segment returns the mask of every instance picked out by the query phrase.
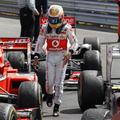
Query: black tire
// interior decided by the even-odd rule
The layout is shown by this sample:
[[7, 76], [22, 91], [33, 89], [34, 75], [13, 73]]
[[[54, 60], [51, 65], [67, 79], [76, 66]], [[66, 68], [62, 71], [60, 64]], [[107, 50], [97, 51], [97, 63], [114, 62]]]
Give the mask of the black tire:
[[92, 50], [98, 50], [100, 52], [101, 51], [100, 48], [100, 43], [98, 38], [96, 37], [85, 37], [83, 40], [83, 44], [91, 44], [92, 46]]
[[46, 82], [46, 61], [40, 61], [39, 65], [38, 66], [37, 70], [35, 70], [36, 73], [38, 77], [38, 81], [42, 88], [42, 92], [43, 94], [46, 93], [46, 86], [45, 88]]
[[96, 70], [101, 72], [102, 75], [102, 68], [101, 59], [100, 52], [95, 50], [88, 50], [90, 51], [86, 51], [84, 55], [84, 59], [83, 57], [84, 61], [84, 64], [83, 69], [86, 70]]
[[25, 81], [27, 82], [22, 82], [20, 85], [18, 92], [18, 97], [19, 95], [18, 102], [18, 106], [24, 108], [29, 108], [38, 107], [38, 109], [36, 111], [36, 116], [37, 120], [39, 117], [39, 120], [42, 120], [42, 96], [41, 85], [40, 87], [39, 83], [32, 81], [34, 82], [30, 81]]
[[10, 104], [4, 103], [0, 103], [0, 120], [17, 120], [17, 114], [15, 108]]
[[18, 71], [24, 71], [25, 57], [24, 53], [19, 51], [14, 51], [16, 52], [8, 52], [7, 57], [10, 63], [13, 68], [18, 69]]
[[[87, 71], [82, 71], [80, 77], [80, 79], [78, 83], [78, 102], [81, 109], [82, 110], [84, 111], [85, 110], [89, 108], [93, 107], [97, 104], [103, 104], [104, 98], [104, 83], [102, 79], [102, 76], [98, 76], [98, 71], [90, 70], [85, 70]], [[95, 97], [92, 97], [93, 96]]]
[[111, 118], [112, 116], [109, 110], [105, 109], [99, 109], [101, 108], [96, 109], [98, 108], [95, 109], [91, 108], [93, 109], [89, 109], [84, 112], [81, 118], [81, 120], [107, 120]]

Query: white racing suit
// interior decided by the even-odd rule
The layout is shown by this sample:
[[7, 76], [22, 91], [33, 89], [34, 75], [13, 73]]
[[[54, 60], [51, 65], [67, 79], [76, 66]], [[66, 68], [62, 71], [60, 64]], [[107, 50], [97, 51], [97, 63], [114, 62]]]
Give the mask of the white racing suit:
[[60, 33], [61, 34], [56, 34], [56, 30], [52, 28], [50, 33], [47, 33], [47, 28], [48, 24], [44, 24], [46, 25], [43, 25], [40, 31], [40, 32], [36, 45], [35, 49], [35, 53], [37, 53], [41, 54], [43, 51], [43, 44], [44, 46], [47, 42], [45, 51], [46, 53], [46, 86], [46, 90], [48, 94], [55, 94], [54, 98], [54, 102], [55, 104], [59, 104], [61, 103], [61, 99], [63, 92], [63, 87], [67, 65], [68, 64], [64, 65], [63, 66], [64, 62], [63, 64], [64, 55], [70, 51], [68, 50], [72, 50], [75, 51], [78, 47], [78, 43], [76, 37], [72, 28], [71, 25], [67, 24], [63, 27]]

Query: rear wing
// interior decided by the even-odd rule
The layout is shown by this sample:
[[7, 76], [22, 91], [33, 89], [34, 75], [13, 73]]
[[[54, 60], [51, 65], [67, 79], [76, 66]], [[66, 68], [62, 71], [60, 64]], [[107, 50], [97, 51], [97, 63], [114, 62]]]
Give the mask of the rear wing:
[[13, 38], [4, 37], [0, 38], [0, 45], [3, 49], [4, 50], [11, 50], [9, 51], [16, 50], [31, 50], [31, 45], [30, 38]]
[[26, 57], [26, 61], [28, 65], [28, 70], [30, 73], [31, 69], [31, 39], [29, 38], [13, 38], [4, 37], [0, 38], [0, 45], [5, 53], [5, 51], [6, 51], [10, 52], [8, 51], [23, 51], [26, 55], [27, 59]]
[[[76, 27], [76, 20], [74, 16], [65, 16], [64, 18], [65, 22], [69, 23], [72, 27], [73, 28], [75, 29]], [[41, 17], [39, 21], [40, 25], [42, 25], [46, 23], [47, 23], [48, 19], [47, 17]]]

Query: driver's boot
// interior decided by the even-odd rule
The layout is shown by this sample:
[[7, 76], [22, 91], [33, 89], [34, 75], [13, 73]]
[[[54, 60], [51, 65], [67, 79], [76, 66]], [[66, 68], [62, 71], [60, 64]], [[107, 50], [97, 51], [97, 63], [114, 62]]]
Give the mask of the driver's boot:
[[59, 107], [60, 105], [59, 104], [55, 104], [53, 110], [53, 115], [54, 117], [58, 117], [59, 115]]
[[48, 107], [52, 107], [53, 103], [53, 99], [54, 95], [52, 94], [47, 94], [47, 98], [46, 103]]

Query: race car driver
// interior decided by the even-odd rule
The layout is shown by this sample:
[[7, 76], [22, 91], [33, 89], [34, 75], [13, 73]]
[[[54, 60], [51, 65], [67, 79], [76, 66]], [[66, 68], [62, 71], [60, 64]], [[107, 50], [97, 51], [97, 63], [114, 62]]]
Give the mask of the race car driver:
[[56, 5], [51, 5], [48, 10], [48, 23], [45, 24], [41, 27], [39, 36], [36, 43], [35, 50], [35, 58], [39, 56], [44, 52], [43, 47], [45, 44], [46, 42], [46, 50], [45, 48], [46, 56], [46, 90], [48, 94], [48, 97], [46, 102], [48, 107], [51, 107], [53, 103], [53, 98], [54, 100], [54, 105], [53, 112], [53, 116], [59, 116], [59, 107], [61, 103], [61, 99], [63, 92], [63, 86], [67, 64], [70, 58], [71, 58], [71, 54], [78, 48], [78, 42], [71, 25], [70, 25], [64, 21], [64, 12], [62, 6]]

